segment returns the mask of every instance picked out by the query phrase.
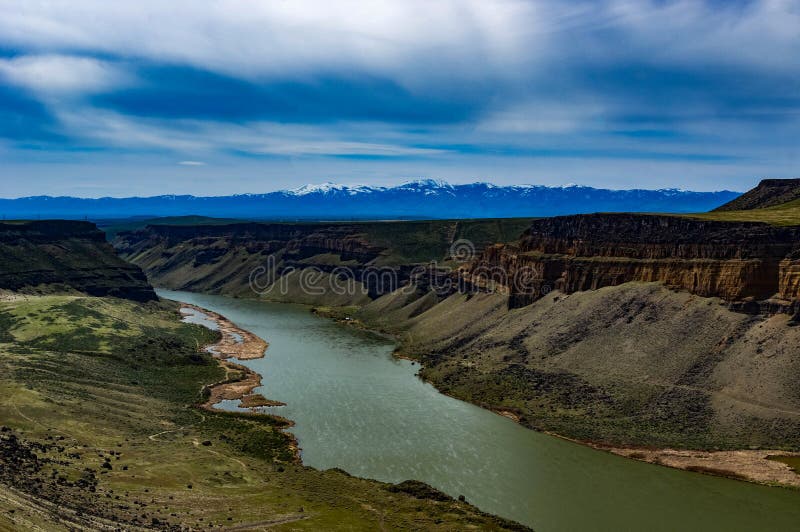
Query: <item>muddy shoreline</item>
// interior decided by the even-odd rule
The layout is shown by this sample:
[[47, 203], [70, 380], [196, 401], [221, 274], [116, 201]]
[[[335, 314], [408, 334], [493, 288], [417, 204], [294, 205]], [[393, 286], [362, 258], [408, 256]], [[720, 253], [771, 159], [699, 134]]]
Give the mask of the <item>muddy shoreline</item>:
[[[203, 389], [203, 394], [208, 396], [206, 401], [198, 405], [200, 408], [211, 411], [220, 411], [216, 406], [223, 400], [238, 400], [240, 408], [249, 409], [249, 415], [263, 415], [278, 419], [288, 428], [294, 425], [293, 421], [278, 415], [262, 413], [258, 409], [262, 407], [275, 406], [285, 406], [285, 403], [268, 399], [252, 391], [262, 385], [262, 376], [244, 365], [238, 364], [232, 360], [251, 360], [263, 358], [269, 345], [266, 341], [251, 332], [237, 326], [224, 316], [193, 304], [181, 303], [180, 312], [183, 319], [196, 312], [215, 323], [222, 337], [217, 343], [204, 347], [214, 357], [225, 371], [225, 378], [218, 382], [206, 385]], [[299, 463], [300, 460], [300, 449], [297, 440], [290, 432], [283, 431], [291, 440], [290, 447]]]

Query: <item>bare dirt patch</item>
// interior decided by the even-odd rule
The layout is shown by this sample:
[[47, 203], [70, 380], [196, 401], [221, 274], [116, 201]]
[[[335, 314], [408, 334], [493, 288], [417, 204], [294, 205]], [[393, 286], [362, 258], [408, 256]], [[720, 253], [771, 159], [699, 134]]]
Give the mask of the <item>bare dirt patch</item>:
[[[208, 394], [205, 402], [199, 406], [204, 409], [213, 410], [222, 400], [239, 400], [239, 408], [249, 408], [253, 415], [259, 415], [258, 408], [270, 406], [284, 406], [285, 403], [268, 399], [260, 394], [253, 393], [253, 390], [261, 386], [262, 378], [260, 374], [240, 364], [235, 363], [230, 359], [247, 360], [263, 358], [268, 347], [268, 343], [253, 333], [238, 327], [222, 315], [192, 304], [182, 303], [181, 314], [188, 314], [186, 308], [202, 314], [217, 325], [222, 338], [207, 349], [220, 363], [226, 373], [224, 380], [205, 386], [204, 392]], [[295, 455], [295, 460], [299, 461], [299, 445], [292, 435], [288, 434], [292, 440], [289, 447]], [[289, 427], [295, 422], [279, 416], [271, 415]]]
[[600, 449], [604, 449], [618, 455], [647, 462], [686, 470], [766, 484], [800, 488], [800, 476], [787, 464], [773, 458], [777, 456], [800, 457], [800, 453], [789, 453], [781, 451], [767, 450], [701, 451], [694, 450], [619, 448], [610, 448], [592, 445]]
[[248, 360], [263, 358], [268, 345], [266, 341], [246, 330], [238, 327], [222, 315], [194, 305], [184, 303], [181, 307], [181, 314], [188, 314], [187, 309], [200, 313], [216, 324], [222, 336], [218, 342], [206, 348], [219, 361], [226, 372], [225, 378], [221, 381], [207, 386], [208, 400], [201, 407], [211, 409], [223, 400], [240, 400], [240, 406], [244, 408], [253, 408], [263, 406], [274, 406], [282, 403], [269, 401], [260, 394], [252, 394], [253, 390], [261, 385], [262, 379], [259, 374], [242, 365], [231, 361], [231, 359]]

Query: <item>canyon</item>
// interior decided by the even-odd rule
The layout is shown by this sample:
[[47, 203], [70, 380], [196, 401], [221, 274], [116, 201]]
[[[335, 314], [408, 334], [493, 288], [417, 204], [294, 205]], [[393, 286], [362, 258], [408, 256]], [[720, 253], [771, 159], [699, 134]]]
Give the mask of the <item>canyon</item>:
[[[794, 328], [798, 306], [800, 229], [755, 222], [722, 222], [693, 216], [600, 213], [528, 220], [515, 235], [497, 221], [441, 222], [397, 222], [350, 224], [240, 224], [183, 228], [156, 225], [117, 235], [113, 243], [123, 257], [142, 267], [153, 284], [167, 288], [308, 304], [317, 307], [317, 312], [346, 323], [388, 332], [399, 338], [398, 354], [422, 362], [421, 376], [446, 393], [511, 416], [528, 427], [603, 446], [697, 449], [747, 449], [798, 450], [800, 427], [800, 392], [793, 379], [800, 367], [800, 329]], [[283, 291], [253, 290], [250, 273], [270, 256], [276, 261], [271, 288], [283, 284]], [[352, 290], [310, 290], [300, 281], [304, 270], [315, 270], [319, 289], [345, 275]], [[361, 272], [380, 267], [392, 273], [393, 283], [370, 284]], [[453, 251], [470, 240], [467, 257]]]
[[491, 284], [509, 295], [511, 306], [525, 306], [552, 289], [568, 294], [631, 282], [655, 282], [704, 297], [718, 297], [741, 309], [760, 313], [762, 307], [771, 313], [780, 308], [787, 312], [795, 313], [800, 293], [798, 289], [798, 272], [800, 252], [800, 228], [776, 227], [754, 222], [718, 222], [671, 216], [624, 214], [593, 214], [535, 220], [516, 243], [491, 246], [461, 272], [469, 285], [483, 287]]
[[0, 477], [0, 530], [145, 530], [254, 529], [298, 522], [312, 529], [373, 530], [377, 528], [443, 530], [478, 528], [488, 530], [529, 530], [526, 526], [484, 513], [467, 502], [449, 496], [421, 482], [410, 481], [393, 484], [355, 477], [338, 469], [318, 470], [298, 463], [286, 419], [249, 412], [238, 414], [202, 407], [226, 385], [242, 385], [242, 371], [222, 366], [205, 347], [248, 356], [261, 356], [267, 344], [260, 341], [234, 346], [241, 339], [255, 340], [247, 334], [233, 334], [224, 322], [215, 330], [181, 321], [178, 303], [158, 298], [139, 267], [121, 260], [94, 224], [83, 222], [35, 221], [0, 223]]

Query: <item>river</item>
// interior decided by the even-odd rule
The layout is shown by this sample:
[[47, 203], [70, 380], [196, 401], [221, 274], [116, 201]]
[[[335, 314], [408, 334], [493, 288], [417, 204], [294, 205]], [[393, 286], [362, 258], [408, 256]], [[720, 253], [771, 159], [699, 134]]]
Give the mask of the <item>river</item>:
[[[296, 422], [291, 431], [299, 440], [304, 464], [321, 469], [339, 467], [354, 475], [385, 481], [421, 480], [453, 496], [461, 495], [483, 510], [525, 523], [538, 531], [605, 530], [666, 530], [792, 530], [800, 528], [800, 492], [681, 471], [626, 459], [523, 428], [502, 416], [444, 395], [414, 375], [420, 366], [392, 357], [393, 342], [379, 336], [349, 328], [311, 314], [307, 307], [158, 289], [160, 296], [198, 305], [221, 314], [270, 343], [265, 358], [242, 362], [263, 376], [263, 387], [255, 391], [287, 405], [270, 410]], [[235, 403], [220, 405], [235, 410]]]

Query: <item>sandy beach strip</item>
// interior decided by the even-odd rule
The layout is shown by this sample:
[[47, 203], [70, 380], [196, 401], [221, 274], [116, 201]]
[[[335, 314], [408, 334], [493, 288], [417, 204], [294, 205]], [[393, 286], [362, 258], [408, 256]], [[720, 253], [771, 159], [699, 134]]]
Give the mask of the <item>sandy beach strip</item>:
[[192, 312], [201, 314], [205, 318], [215, 323], [222, 336], [218, 342], [206, 348], [219, 362], [226, 371], [225, 379], [217, 383], [207, 385], [206, 389], [209, 393], [207, 401], [200, 406], [210, 410], [223, 400], [240, 400], [239, 407], [252, 409], [268, 406], [282, 406], [286, 404], [267, 399], [260, 394], [254, 394], [253, 390], [262, 385], [262, 378], [260, 374], [232, 360], [252, 360], [264, 357], [269, 343], [251, 332], [237, 326], [222, 315], [195, 305], [183, 303], [181, 307], [181, 314], [186, 316]]

